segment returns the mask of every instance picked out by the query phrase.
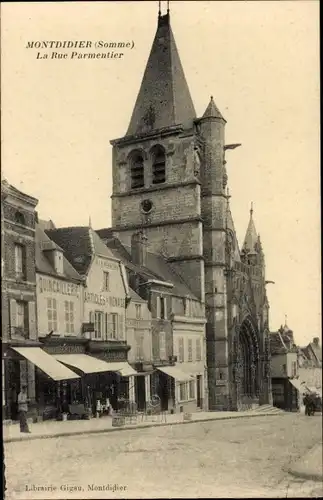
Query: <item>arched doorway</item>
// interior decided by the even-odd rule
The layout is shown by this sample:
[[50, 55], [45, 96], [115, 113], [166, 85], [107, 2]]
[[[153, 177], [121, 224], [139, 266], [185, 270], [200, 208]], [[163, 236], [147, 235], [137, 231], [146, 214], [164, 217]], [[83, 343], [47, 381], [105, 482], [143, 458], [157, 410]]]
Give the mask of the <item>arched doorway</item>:
[[236, 346], [236, 384], [238, 404], [245, 406], [256, 402], [259, 397], [259, 370], [260, 366], [259, 357], [259, 343], [256, 329], [251, 319], [247, 318], [242, 323], [238, 332]]

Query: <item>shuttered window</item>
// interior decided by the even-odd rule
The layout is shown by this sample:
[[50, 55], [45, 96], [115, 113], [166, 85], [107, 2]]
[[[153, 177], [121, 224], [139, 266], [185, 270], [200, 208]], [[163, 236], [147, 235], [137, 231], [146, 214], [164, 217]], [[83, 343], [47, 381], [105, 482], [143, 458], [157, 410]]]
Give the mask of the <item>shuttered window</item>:
[[166, 354], [166, 336], [165, 332], [160, 332], [159, 335], [159, 355], [161, 360], [163, 360], [167, 359]]
[[181, 336], [178, 340], [178, 361], [181, 362], [179, 363], [184, 362], [184, 338], [182, 337]]
[[201, 339], [197, 338], [199, 339], [196, 339], [196, 361], [201, 361], [202, 357], [201, 352]]
[[57, 330], [57, 303], [56, 299], [52, 298], [47, 298], [47, 309], [48, 327], [48, 331], [51, 332], [51, 331], [56, 332]]

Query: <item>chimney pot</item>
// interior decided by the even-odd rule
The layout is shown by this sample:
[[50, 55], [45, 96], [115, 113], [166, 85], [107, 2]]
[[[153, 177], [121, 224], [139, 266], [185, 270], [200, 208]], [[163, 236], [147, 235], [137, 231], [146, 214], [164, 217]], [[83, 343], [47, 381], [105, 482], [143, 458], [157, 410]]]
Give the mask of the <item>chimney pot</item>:
[[313, 343], [317, 346], [319, 345], [319, 337], [314, 337], [313, 339]]

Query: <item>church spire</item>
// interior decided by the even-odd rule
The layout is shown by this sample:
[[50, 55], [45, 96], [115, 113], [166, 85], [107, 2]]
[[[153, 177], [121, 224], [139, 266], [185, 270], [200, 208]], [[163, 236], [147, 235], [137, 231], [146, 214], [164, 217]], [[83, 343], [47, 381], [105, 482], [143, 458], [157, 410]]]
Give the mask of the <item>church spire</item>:
[[181, 125], [185, 128], [191, 128], [196, 115], [194, 107], [180, 59], [170, 24], [169, 2], [167, 2], [167, 14], [162, 15], [160, 3], [159, 5], [157, 29], [132, 115], [126, 136], [144, 134], [152, 131], [177, 125]]
[[253, 218], [253, 203], [251, 203], [250, 214], [250, 218], [245, 238], [243, 246], [243, 249], [249, 253], [249, 254], [253, 254], [256, 253], [257, 244], [258, 240], [258, 237]]

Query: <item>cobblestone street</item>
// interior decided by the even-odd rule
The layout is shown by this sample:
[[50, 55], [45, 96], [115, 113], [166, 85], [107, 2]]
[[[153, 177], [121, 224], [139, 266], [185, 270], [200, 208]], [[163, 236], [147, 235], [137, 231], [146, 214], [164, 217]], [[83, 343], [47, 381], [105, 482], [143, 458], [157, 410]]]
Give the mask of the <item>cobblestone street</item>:
[[[310, 497], [321, 496], [323, 490], [319, 482], [298, 480], [282, 470], [301, 456], [322, 437], [320, 417], [308, 418], [298, 414], [285, 414], [281, 416], [273, 416], [209, 422], [90, 435], [5, 444], [5, 455], [8, 499], [87, 498], [141, 498], [164, 497], [190, 498], [199, 497], [290, 497], [303, 496]], [[117, 485], [118, 491], [102, 491], [102, 487]], [[34, 491], [35, 487], [52, 487], [52, 491]]]

